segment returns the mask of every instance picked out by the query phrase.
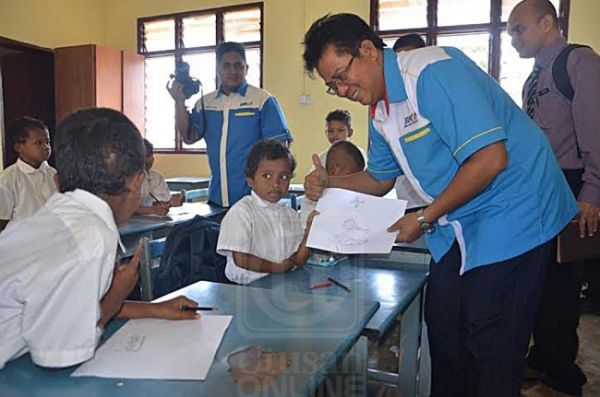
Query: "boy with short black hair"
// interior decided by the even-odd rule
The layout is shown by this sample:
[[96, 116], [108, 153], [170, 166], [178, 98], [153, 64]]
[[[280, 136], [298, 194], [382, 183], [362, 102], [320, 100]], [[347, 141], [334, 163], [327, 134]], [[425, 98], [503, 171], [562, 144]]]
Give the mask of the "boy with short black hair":
[[0, 369], [8, 362], [30, 351], [33, 362], [44, 367], [68, 367], [92, 358], [104, 325], [115, 315], [126, 318], [151, 317], [178, 319], [195, 318], [195, 312], [182, 310], [184, 306], [196, 307], [196, 303], [184, 297], [156, 304], [124, 301], [136, 283], [141, 252], [139, 247], [130, 263], [117, 265], [115, 261], [119, 239], [118, 225], [126, 221], [139, 205], [141, 184], [143, 179], [144, 151], [140, 134], [132, 122], [119, 112], [109, 109], [94, 108], [79, 111], [64, 119], [56, 134], [56, 159], [61, 193], [54, 194], [34, 216], [16, 222], [0, 234], [0, 356]]
[[218, 253], [227, 257], [225, 273], [228, 279], [239, 284], [247, 284], [270, 273], [290, 271], [305, 264], [310, 250], [305, 246], [314, 213], [309, 216], [307, 230], [303, 233], [298, 214], [291, 208], [279, 203], [280, 199], [286, 195], [296, 166], [295, 160], [287, 147], [280, 142], [272, 140], [258, 142], [251, 150], [247, 160], [245, 173], [248, 183], [252, 189], [251, 194], [238, 201], [227, 213], [222, 221], [217, 249]]
[[[326, 125], [325, 134], [331, 145], [338, 141], [346, 141], [350, 139], [353, 134], [352, 121], [350, 112], [343, 109], [337, 109], [328, 113], [326, 117]], [[323, 166], [326, 167], [327, 155], [328, 149], [320, 153], [319, 157]], [[366, 155], [360, 147], [357, 147], [365, 159], [366, 159]]]
[[141, 188], [141, 204], [136, 213], [139, 214], [149, 214], [165, 216], [171, 206], [178, 206], [182, 204], [183, 200], [183, 193], [177, 193], [172, 196], [164, 177], [160, 172], [152, 168], [154, 163], [153, 146], [149, 140], [144, 139], [145, 157], [145, 178]]
[[4, 229], [8, 222], [29, 217], [35, 213], [57, 190], [54, 178], [56, 170], [47, 163], [51, 151], [48, 128], [42, 121], [31, 117], [22, 117], [15, 120], [8, 131], [8, 137], [18, 155], [18, 159], [16, 163], [8, 167], [0, 173], [0, 232]]

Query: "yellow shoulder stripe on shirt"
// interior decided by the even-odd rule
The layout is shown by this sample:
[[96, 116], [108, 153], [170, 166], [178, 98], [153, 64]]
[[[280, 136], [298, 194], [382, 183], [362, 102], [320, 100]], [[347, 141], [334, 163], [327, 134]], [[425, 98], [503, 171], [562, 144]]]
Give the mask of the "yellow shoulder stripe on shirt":
[[255, 112], [239, 112], [235, 113], [235, 116], [251, 116], [255, 115]]
[[453, 156], [456, 156], [459, 151], [461, 150], [471, 142], [476, 139], [493, 132], [502, 128], [499, 126], [479, 133], [473, 136], [466, 141], [461, 145], [454, 151]]
[[405, 143], [409, 143], [419, 139], [425, 136], [431, 132], [430, 128], [425, 128], [421, 130], [420, 130], [415, 133], [404, 138]]

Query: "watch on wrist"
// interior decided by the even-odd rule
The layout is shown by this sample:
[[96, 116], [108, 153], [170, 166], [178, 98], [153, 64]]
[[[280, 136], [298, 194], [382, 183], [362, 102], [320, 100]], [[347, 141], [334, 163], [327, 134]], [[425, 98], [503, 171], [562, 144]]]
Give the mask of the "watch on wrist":
[[435, 227], [434, 223], [431, 223], [426, 220], [423, 209], [420, 209], [416, 212], [417, 216], [417, 220], [422, 231], [429, 234], [433, 233], [435, 231]]

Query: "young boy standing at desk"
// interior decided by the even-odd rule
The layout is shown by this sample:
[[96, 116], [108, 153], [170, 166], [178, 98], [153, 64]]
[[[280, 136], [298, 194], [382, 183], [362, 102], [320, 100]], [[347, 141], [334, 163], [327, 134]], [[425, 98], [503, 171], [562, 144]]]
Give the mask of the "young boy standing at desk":
[[126, 318], [152, 317], [173, 319], [196, 318], [196, 313], [183, 308], [197, 306], [195, 302], [182, 297], [156, 304], [141, 302], [123, 302], [136, 283], [141, 251], [139, 247], [130, 263], [115, 267], [115, 258], [119, 241], [118, 225], [126, 221], [139, 205], [141, 184], [143, 180], [144, 151], [141, 137], [135, 126], [122, 113], [109, 109], [86, 109], [69, 116], [63, 121], [56, 134], [56, 159], [61, 193], [54, 194], [33, 217], [15, 222], [0, 235], [0, 357], [0, 369], [8, 362], [30, 351], [33, 362], [44, 367], [67, 367], [90, 359], [93, 355], [104, 325], [115, 315]]
[[217, 248], [218, 253], [227, 257], [225, 274], [228, 279], [239, 284], [247, 284], [270, 273], [290, 271], [305, 264], [310, 252], [305, 245], [314, 213], [308, 216], [308, 226], [303, 233], [298, 214], [293, 209], [277, 202], [286, 195], [296, 164], [295, 160], [285, 145], [277, 141], [270, 140], [257, 143], [249, 153], [245, 172], [248, 184], [252, 188], [251, 195], [243, 198], [230, 209], [222, 221]]
[[[329, 176], [344, 176], [353, 174], [364, 170], [366, 165], [364, 157], [359, 147], [349, 141], [341, 140], [334, 142], [326, 154], [326, 171]], [[306, 225], [309, 214], [315, 209], [317, 202], [304, 197], [302, 204], [302, 208], [300, 212], [301, 216], [301, 225]]]
[[135, 213], [142, 215], [151, 214], [161, 216], [165, 216], [171, 206], [180, 206], [183, 201], [183, 194], [179, 193], [172, 196], [165, 180], [162, 174], [152, 168], [154, 163], [153, 150], [153, 146], [151, 142], [144, 138], [145, 156], [145, 178], [142, 184], [141, 191], [141, 204]]
[[53, 167], [49, 166], [47, 162], [51, 152], [48, 129], [42, 121], [29, 117], [23, 117], [16, 120], [8, 131], [8, 136], [18, 154], [18, 159], [16, 163], [10, 166], [0, 173], [0, 232], [5, 228], [8, 222], [32, 216], [57, 190], [54, 178], [56, 171]]
[[[325, 133], [327, 138], [331, 145], [338, 141], [346, 141], [350, 139], [353, 134], [353, 130], [351, 126], [351, 116], [349, 112], [350, 111], [338, 109], [330, 112], [326, 117], [326, 128]], [[326, 167], [327, 159], [327, 154], [331, 147], [320, 153], [319, 156], [320, 160], [324, 167]], [[362, 155], [364, 160], [362, 161], [366, 161], [366, 155], [362, 149], [357, 146], [358, 149]], [[311, 170], [314, 170], [314, 165]]]

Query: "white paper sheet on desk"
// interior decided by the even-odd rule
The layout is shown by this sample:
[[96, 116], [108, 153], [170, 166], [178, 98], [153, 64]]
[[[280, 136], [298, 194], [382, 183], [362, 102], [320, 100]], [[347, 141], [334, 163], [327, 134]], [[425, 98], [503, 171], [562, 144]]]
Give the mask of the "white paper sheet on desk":
[[206, 377], [225, 332], [233, 316], [203, 315], [199, 320], [182, 320], [142, 319], [130, 320], [97, 350], [94, 358], [80, 366], [71, 376], [91, 376], [113, 378], [142, 379], [204, 380]]
[[314, 218], [307, 242], [308, 247], [345, 254], [360, 253], [390, 253], [396, 234], [387, 232], [387, 228], [404, 215], [406, 207], [406, 200], [386, 199], [342, 189], [331, 188], [325, 190], [316, 207], [320, 214]]

